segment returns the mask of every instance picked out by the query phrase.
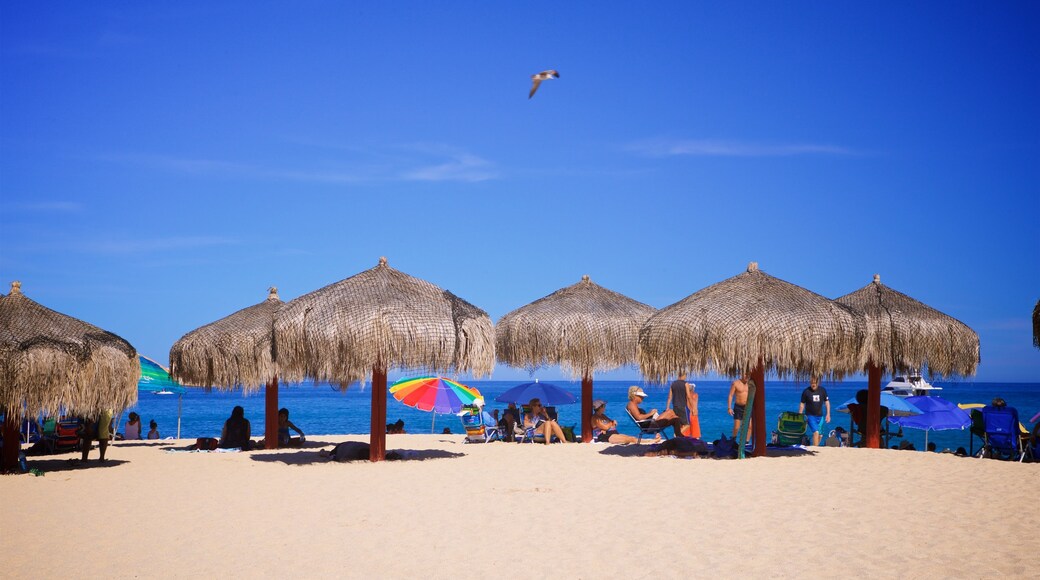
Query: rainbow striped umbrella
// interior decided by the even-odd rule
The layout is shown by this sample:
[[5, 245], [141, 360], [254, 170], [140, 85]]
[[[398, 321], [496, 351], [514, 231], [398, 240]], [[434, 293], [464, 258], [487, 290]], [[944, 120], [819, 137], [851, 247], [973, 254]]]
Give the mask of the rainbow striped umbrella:
[[433, 411], [433, 416], [431, 422], [431, 433], [433, 433], [437, 413], [457, 413], [461, 411], [463, 405], [471, 405], [480, 398], [481, 405], [484, 399], [478, 390], [449, 379], [441, 377], [417, 377], [398, 380], [390, 386], [389, 391], [397, 400], [409, 406], [425, 411]]
[[436, 413], [457, 413], [461, 410], [463, 405], [471, 405], [478, 399], [482, 397], [478, 390], [449, 379], [441, 377], [418, 377], [398, 380], [390, 386], [389, 392], [399, 401], [409, 406], [425, 411], [432, 411]]

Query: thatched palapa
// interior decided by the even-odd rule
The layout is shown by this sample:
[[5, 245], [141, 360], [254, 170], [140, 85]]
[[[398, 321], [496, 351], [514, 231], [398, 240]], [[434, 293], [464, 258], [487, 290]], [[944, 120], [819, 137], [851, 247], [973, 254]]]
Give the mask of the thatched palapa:
[[9, 295], [0, 297], [0, 406], [17, 416], [34, 416], [45, 413], [55, 414], [62, 410], [95, 418], [107, 409], [120, 411], [136, 403], [140, 365], [135, 348], [123, 338], [85, 322], [44, 307], [21, 293], [20, 282], [15, 281]]
[[274, 345], [274, 319], [283, 304], [278, 295], [276, 287], [271, 287], [267, 298], [261, 303], [245, 308], [219, 320], [201, 327], [186, 334], [174, 344], [170, 351], [171, 376], [187, 385], [217, 388], [221, 390], [230, 390], [241, 387], [245, 392], [253, 392], [265, 384], [265, 448], [272, 449], [278, 446], [277, 420], [278, 412], [278, 370]]
[[646, 322], [640, 333], [638, 358], [642, 373], [652, 381], [661, 381], [678, 373], [701, 373], [712, 370], [732, 376], [742, 370], [749, 371], [762, 363], [782, 376], [793, 373], [797, 376], [841, 375], [861, 368], [859, 349], [863, 336], [862, 317], [822, 296], [764, 273], [752, 261], [746, 272], [703, 289], [670, 306], [663, 308]]
[[12, 283], [10, 295], [0, 297], [0, 406], [6, 413], [4, 441], [12, 443], [4, 447], [3, 468], [10, 468], [17, 459], [18, 439], [16, 430], [11, 429], [19, 418], [64, 411], [96, 419], [104, 410], [120, 411], [136, 403], [140, 365], [135, 348], [123, 338], [92, 325], [42, 306], [22, 294], [20, 281]]
[[364, 379], [376, 364], [385, 369], [424, 369], [434, 373], [471, 372], [479, 377], [490, 373], [494, 365], [494, 337], [492, 324], [486, 312], [447, 291], [394, 269], [382, 258], [376, 267], [287, 302], [274, 325], [280, 366], [285, 379], [295, 382], [306, 378], [343, 384]]
[[636, 349], [640, 327], [655, 312], [654, 308], [596, 284], [586, 274], [580, 282], [562, 289], [504, 315], [495, 326], [496, 352], [499, 361], [517, 367], [536, 368], [548, 365], [560, 365], [576, 376], [583, 376], [594, 371], [609, 370], [636, 362]]
[[798, 376], [842, 375], [860, 367], [859, 349], [864, 333], [862, 316], [813, 292], [765, 274], [752, 261], [746, 272], [703, 289], [660, 311], [649, 319], [640, 332], [638, 357], [642, 373], [651, 380], [661, 382], [671, 375], [712, 370], [729, 375], [747, 372], [758, 386], [751, 413], [755, 456], [764, 456], [766, 443], [765, 398], [765, 371], [771, 369], [781, 376], [793, 373]]
[[422, 369], [433, 373], [470, 372], [479, 377], [491, 373], [495, 360], [493, 327], [487, 313], [447, 291], [391, 268], [384, 257], [376, 267], [297, 298], [285, 304], [275, 323], [275, 341], [280, 369], [285, 380], [296, 381], [306, 378], [346, 385], [372, 374], [373, 403], [371, 459], [382, 460], [385, 447], [386, 372], [390, 369]]
[[232, 390], [240, 387], [247, 392], [254, 392], [277, 376], [273, 337], [275, 316], [283, 303], [277, 293], [277, 288], [271, 287], [267, 298], [262, 302], [238, 311], [221, 319], [188, 332], [173, 344], [169, 354], [171, 376], [185, 385], [205, 387], [215, 387], [221, 390]]
[[500, 319], [495, 328], [497, 357], [500, 361], [513, 366], [532, 369], [548, 365], [559, 365], [582, 378], [582, 434], [585, 441], [591, 440], [592, 375], [594, 371], [612, 369], [635, 362], [639, 328], [655, 312], [654, 308], [593, 283], [586, 274], [581, 281], [508, 313]]
[[980, 359], [979, 336], [965, 324], [881, 283], [879, 275], [875, 275], [872, 283], [858, 290], [838, 298], [834, 301], [848, 306], [863, 314], [866, 319], [866, 335], [863, 348], [864, 368], [870, 363], [895, 372], [905, 372], [927, 367], [930, 373], [944, 376], [957, 375], [968, 376], [974, 374]]
[[856, 291], [838, 298], [836, 302], [847, 306], [862, 314], [866, 320], [866, 335], [862, 351], [868, 378], [867, 412], [864, 438], [867, 448], [880, 447], [880, 403], [882, 370], [887, 369], [898, 372], [927, 367], [930, 374], [948, 375], [953, 374], [969, 375], [974, 373], [979, 362], [979, 340], [977, 334], [961, 322], [918, 301], [881, 284], [879, 275], [875, 274], [873, 282]]

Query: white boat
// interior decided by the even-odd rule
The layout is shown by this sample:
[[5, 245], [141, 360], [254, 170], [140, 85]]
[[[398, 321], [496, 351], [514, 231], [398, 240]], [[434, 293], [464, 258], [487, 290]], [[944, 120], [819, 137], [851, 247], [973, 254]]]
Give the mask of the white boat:
[[895, 376], [881, 391], [888, 392], [897, 397], [922, 396], [934, 395], [933, 391], [943, 390], [941, 387], [934, 386], [927, 382], [923, 377], [918, 374]]

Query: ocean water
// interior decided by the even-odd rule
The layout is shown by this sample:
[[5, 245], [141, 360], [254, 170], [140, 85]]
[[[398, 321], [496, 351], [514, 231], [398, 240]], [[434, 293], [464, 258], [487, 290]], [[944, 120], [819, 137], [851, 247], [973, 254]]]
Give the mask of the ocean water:
[[[306, 384], [281, 386], [278, 406], [290, 409], [290, 419], [312, 439], [323, 434], [366, 434], [369, 430], [371, 396], [369, 390], [355, 387], [340, 392], [325, 384]], [[264, 390], [246, 397], [240, 392], [223, 393], [189, 388], [183, 396], [181, 438], [217, 437], [233, 406], [242, 405], [251, 424], [254, 438], [261, 437], [264, 430]], [[935, 382], [943, 388], [939, 396], [956, 403], [988, 403], [998, 395], [1018, 409], [1023, 424], [1040, 410], [1040, 383]], [[621, 432], [636, 435], [637, 431], [625, 413], [628, 386], [639, 385], [649, 394], [643, 408], [665, 409], [668, 387], [633, 381], [600, 381], [594, 383], [594, 398], [607, 401], [606, 415], [617, 420]], [[732, 432], [732, 420], [725, 407], [729, 381], [696, 381], [702, 434], [705, 439], [712, 440]], [[403, 419], [408, 433], [428, 433], [448, 427], [455, 433], [463, 433], [460, 419], [452, 415], [435, 415], [405, 406], [388, 395], [387, 422]], [[142, 392], [136, 406], [128, 410], [139, 412], [145, 426], [154, 418], [163, 437], [176, 435], [178, 406], [178, 395], [157, 395]], [[766, 411], [768, 432], [772, 432], [781, 411], [796, 411], [804, 383], [766, 380]], [[825, 433], [837, 426], [850, 427], [849, 415], [835, 411], [841, 403], [854, 397], [856, 391], [867, 387], [866, 382], [845, 381], [838, 383], [824, 383], [832, 404], [832, 422], [826, 426]], [[505, 408], [504, 404], [494, 402], [495, 397], [522, 381], [471, 381], [469, 385], [480, 390], [489, 404], [488, 409]], [[935, 441], [938, 448], [969, 447], [969, 431], [930, 431], [928, 441]], [[560, 424], [580, 425], [580, 403], [558, 407]], [[924, 433], [904, 428], [905, 438], [924, 450]], [[580, 399], [580, 382], [549, 381], [575, 394]], [[125, 412], [120, 419], [120, 425], [126, 421]]]

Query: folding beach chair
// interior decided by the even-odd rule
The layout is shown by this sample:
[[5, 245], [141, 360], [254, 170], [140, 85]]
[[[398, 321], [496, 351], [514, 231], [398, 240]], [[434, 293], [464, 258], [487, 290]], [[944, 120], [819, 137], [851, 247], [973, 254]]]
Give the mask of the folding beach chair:
[[776, 432], [774, 430], [774, 440], [777, 445], [784, 446], [802, 445], [806, 443], [806, 436], [808, 423], [805, 415], [801, 413], [786, 411], [781, 413], [778, 419]]
[[480, 409], [476, 407], [467, 406], [462, 409], [466, 412], [460, 415], [466, 434], [465, 442], [470, 443], [485, 443], [496, 440], [501, 439], [501, 431], [497, 425], [490, 425], [485, 422], [483, 417], [484, 413]]
[[45, 439], [46, 445], [48, 449], [51, 453], [60, 453], [80, 450], [80, 437], [78, 433], [81, 422], [77, 419], [64, 419], [56, 423], [53, 435]]
[[986, 457], [1024, 461], [1027, 454], [1022, 445], [1017, 409], [1013, 407], [1001, 407], [987, 406], [982, 409], [984, 428], [984, 446], [982, 456]]
[[633, 423], [639, 430], [639, 434], [637, 440], [637, 444], [641, 444], [641, 440], [644, 435], [654, 435], [661, 434], [665, 439], [669, 439], [668, 434], [663, 430], [670, 427], [669, 426], [657, 427], [651, 427], [652, 420], [648, 419], [643, 421], [637, 421], [626, 406], [626, 413]]

